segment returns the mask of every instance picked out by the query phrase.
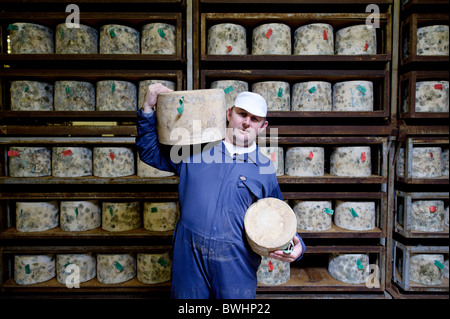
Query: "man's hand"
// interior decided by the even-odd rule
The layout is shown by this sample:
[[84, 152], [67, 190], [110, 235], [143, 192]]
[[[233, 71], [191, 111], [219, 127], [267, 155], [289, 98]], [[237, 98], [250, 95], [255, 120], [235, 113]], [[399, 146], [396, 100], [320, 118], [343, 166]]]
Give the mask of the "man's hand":
[[293, 251], [289, 254], [284, 253], [282, 250], [278, 250], [270, 253], [270, 257], [276, 259], [287, 262], [292, 262], [298, 259], [302, 253], [303, 249], [299, 239], [296, 235], [293, 239], [294, 245]]
[[158, 84], [153, 84], [149, 86], [146, 93], [144, 102], [142, 108], [145, 113], [152, 113], [156, 104], [158, 95], [161, 93], [171, 92], [172, 90], [166, 87], [160, 83], [156, 83]]

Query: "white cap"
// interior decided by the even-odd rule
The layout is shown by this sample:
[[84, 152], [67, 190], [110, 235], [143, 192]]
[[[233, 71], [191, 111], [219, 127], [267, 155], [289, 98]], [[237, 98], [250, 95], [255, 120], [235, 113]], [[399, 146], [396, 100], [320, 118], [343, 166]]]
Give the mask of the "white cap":
[[259, 94], [251, 92], [242, 92], [236, 97], [234, 105], [235, 106], [245, 110], [253, 115], [262, 117], [266, 117], [267, 113], [267, 104], [264, 98]]

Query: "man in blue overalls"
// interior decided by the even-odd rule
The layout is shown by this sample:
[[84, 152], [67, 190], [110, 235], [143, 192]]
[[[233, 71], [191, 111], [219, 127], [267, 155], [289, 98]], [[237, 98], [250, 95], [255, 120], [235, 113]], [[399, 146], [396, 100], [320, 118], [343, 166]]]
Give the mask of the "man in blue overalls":
[[[205, 298], [255, 298], [257, 282], [256, 274], [261, 258], [252, 251], [245, 238], [243, 222], [246, 211], [251, 204], [262, 198], [271, 197], [282, 199], [273, 164], [260, 153], [255, 138], [269, 125], [266, 120], [267, 104], [263, 97], [256, 93], [244, 92], [237, 97], [233, 108], [227, 110], [227, 131], [225, 139], [184, 160], [176, 162], [171, 159], [169, 152], [163, 152], [158, 141], [154, 111], [158, 94], [171, 91], [160, 83], [149, 86], [143, 107], [138, 111], [137, 122], [138, 133], [136, 143], [140, 158], [144, 162], [161, 170], [172, 171], [179, 175], [179, 201], [181, 213], [173, 237], [173, 252], [171, 289], [171, 297], [184, 299]], [[294, 250], [289, 254], [279, 251], [272, 252], [270, 257], [291, 263], [301, 258], [306, 247], [298, 234], [294, 239]], [[270, 175], [266, 172], [271, 169]]]

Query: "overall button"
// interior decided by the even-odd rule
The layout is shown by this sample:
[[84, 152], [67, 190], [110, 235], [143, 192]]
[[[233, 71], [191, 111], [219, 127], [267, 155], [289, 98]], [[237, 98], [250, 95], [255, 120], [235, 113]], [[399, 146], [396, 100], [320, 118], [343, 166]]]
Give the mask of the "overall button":
[[246, 181], [247, 178], [244, 176], [240, 176], [240, 180], [245, 181]]

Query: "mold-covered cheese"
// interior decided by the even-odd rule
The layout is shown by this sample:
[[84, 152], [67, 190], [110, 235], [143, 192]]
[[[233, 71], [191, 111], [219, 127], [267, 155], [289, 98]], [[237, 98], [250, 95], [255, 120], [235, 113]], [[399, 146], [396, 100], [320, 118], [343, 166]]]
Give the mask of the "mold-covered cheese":
[[137, 176], [142, 177], [153, 177], [157, 178], [162, 177], [167, 177], [175, 175], [175, 173], [167, 171], [160, 170], [149, 165], [140, 160], [138, 156], [137, 169]]
[[324, 175], [324, 147], [288, 147], [286, 152], [285, 169], [285, 174], [291, 176], [312, 176], [312, 177]]
[[340, 55], [373, 55], [377, 54], [377, 48], [376, 29], [371, 25], [357, 25], [348, 27], [341, 29], [336, 32], [335, 47], [335, 54]]
[[252, 85], [252, 91], [261, 95], [266, 100], [267, 104], [267, 111], [290, 111], [290, 86], [288, 82], [278, 81], [265, 81], [263, 82], [257, 82]]
[[332, 205], [331, 201], [312, 201], [294, 200], [293, 205], [293, 209], [296, 215], [297, 219], [297, 228], [302, 230], [313, 231], [324, 231], [330, 229], [332, 224], [332, 213], [333, 215]]
[[367, 177], [371, 175], [371, 148], [368, 146], [358, 146], [354, 147], [352, 146], [350, 147], [337, 147], [333, 148], [330, 158], [330, 174], [337, 176], [360, 177]]
[[174, 230], [179, 216], [179, 210], [177, 202], [144, 202], [143, 213], [143, 220], [144, 228], [151, 231], [167, 231]]
[[374, 104], [373, 87], [373, 83], [370, 81], [347, 81], [343, 82], [339, 82], [334, 84], [333, 89], [333, 111], [373, 111]]
[[419, 200], [415, 201], [412, 201], [411, 206], [410, 219], [410, 223], [411, 229], [419, 231], [429, 232], [438, 231], [444, 231], [444, 202], [440, 200]]
[[168, 88], [172, 90], [175, 90], [175, 83], [172, 81], [162, 80], [158, 80], [154, 79], [156, 80], [144, 80], [139, 82], [138, 95], [138, 108], [140, 108], [143, 106], [148, 89], [149, 86], [155, 84], [160, 83]]
[[332, 88], [331, 83], [320, 81], [310, 81], [308, 82], [303, 82], [294, 84], [291, 92], [292, 97], [291, 110], [294, 111], [332, 111]]
[[94, 147], [93, 152], [93, 175], [99, 177], [117, 177], [135, 175], [135, 162], [133, 149], [130, 147]]
[[252, 35], [252, 55], [291, 55], [291, 30], [289, 26], [285, 24], [279, 23], [270, 23], [268, 24], [264, 24], [254, 28]]
[[42, 255], [14, 255], [14, 280], [17, 284], [22, 285], [30, 285], [47, 281], [55, 277], [56, 274], [55, 269], [55, 259], [53, 254], [46, 254]]
[[171, 276], [171, 269], [172, 259], [170, 253], [166, 251], [166, 253], [155, 254], [139, 253], [137, 255], [137, 279], [141, 282], [145, 284], [156, 284], [165, 282], [170, 280]]
[[54, 103], [55, 111], [95, 111], [95, 87], [92, 83], [83, 81], [55, 81], [55, 101]]
[[446, 205], [444, 209], [444, 226], [445, 224], [448, 228], [449, 224], [449, 205]]
[[376, 211], [374, 202], [348, 202], [340, 200], [337, 200], [334, 215], [334, 222], [337, 226], [345, 229], [352, 230], [362, 231], [371, 230], [375, 228], [375, 215]]
[[102, 202], [102, 229], [113, 232], [127, 231], [135, 229], [141, 227], [141, 220], [140, 205], [138, 201], [134, 202], [124, 202], [120, 203], [114, 202]]
[[45, 231], [57, 227], [59, 223], [58, 205], [57, 201], [51, 201], [47, 202], [16, 202], [16, 229], [21, 232], [36, 232]]
[[312, 24], [304, 25], [295, 30], [294, 35], [294, 55], [334, 55], [334, 39], [333, 28], [331, 25], [324, 23], [314, 23]]
[[127, 81], [107, 80], [102, 81], [98, 81], [96, 89], [96, 107], [98, 111], [133, 111], [137, 110], [137, 91], [136, 86], [132, 83]]
[[449, 112], [449, 81], [422, 81], [420, 82], [416, 82], [416, 88], [415, 111], [418, 112]]
[[92, 151], [90, 148], [80, 147], [53, 147], [52, 152], [52, 176], [59, 177], [71, 177], [92, 176]]
[[247, 82], [238, 80], [218, 80], [220, 81], [215, 81], [211, 83], [211, 89], [220, 89], [224, 90], [226, 103], [226, 109], [233, 107], [236, 98], [239, 93], [248, 91], [249, 90], [249, 86]]
[[97, 278], [100, 283], [107, 284], [113, 284], [122, 283], [128, 281], [136, 276], [136, 260], [134, 254], [130, 253], [124, 254], [97, 254]]
[[9, 173], [10, 177], [36, 177], [51, 176], [51, 149], [46, 147], [25, 147], [11, 146], [8, 151], [9, 165]]
[[442, 171], [442, 176], [449, 176], [449, 150], [447, 147], [446, 149], [442, 148], [442, 159], [441, 163]]
[[368, 254], [330, 254], [329, 258], [328, 271], [331, 276], [337, 280], [345, 283], [354, 284], [361, 284], [366, 282], [367, 277], [369, 274], [367, 266], [369, 265], [369, 258]]
[[417, 45], [416, 54], [422, 56], [449, 56], [449, 25], [431, 25], [433, 26], [428, 26], [417, 28]]
[[54, 34], [52, 29], [41, 25], [30, 23], [13, 23], [8, 26], [10, 37], [10, 50], [11, 54], [50, 54], [54, 53], [55, 49]]
[[174, 55], [176, 52], [176, 31], [175, 26], [169, 24], [163, 23], [150, 23], [142, 27], [141, 38], [141, 54]]
[[73, 287], [78, 284], [88, 281], [96, 277], [96, 256], [92, 253], [86, 253], [82, 254], [56, 254], [56, 276], [59, 283]]
[[114, 24], [110, 24], [100, 27], [100, 40], [99, 42], [100, 54], [140, 54], [141, 50], [140, 49], [140, 32], [130, 27], [122, 25]]
[[215, 25], [209, 28], [208, 33], [208, 45], [207, 43], [208, 51], [207, 49], [208, 54], [217, 55], [247, 55], [246, 30], [243, 26], [235, 24], [229, 23], [224, 23]]
[[62, 23], [56, 26], [55, 39], [55, 50], [57, 54], [98, 54], [98, 30], [86, 25], [81, 24], [76, 28], [69, 28], [66, 23]]
[[[411, 177], [416, 178], [434, 178], [442, 176], [442, 149], [439, 147], [413, 147], [412, 154], [412, 160]], [[405, 176], [406, 164], [405, 166], [406, 156], [405, 148], [401, 148], [398, 155], [397, 172], [398, 176]]]
[[166, 93], [161, 93], [158, 97], [156, 108], [157, 128], [158, 137], [161, 144], [170, 145], [185, 145], [205, 143], [222, 140], [225, 136], [226, 120], [225, 103], [225, 92], [221, 89], [203, 89], [201, 90], [177, 91]]
[[448, 279], [449, 279], [449, 259], [448, 255], [445, 255], [444, 258], [445, 259], [444, 264], [443, 276]]
[[11, 99], [10, 97], [11, 105], [11, 110], [16, 111], [53, 111], [53, 86], [51, 83], [23, 80], [25, 81], [12, 81], [10, 87]]
[[62, 231], [85, 231], [97, 228], [101, 226], [101, 222], [102, 218], [101, 213], [101, 208], [97, 200], [93, 200], [89, 201], [60, 201], [60, 223]]
[[278, 260], [273, 258], [267, 257], [262, 256], [260, 265], [257, 271], [257, 282], [270, 285], [280, 285], [287, 282], [290, 278], [290, 263]]
[[263, 155], [264, 155], [269, 158], [269, 159], [273, 164], [275, 168], [276, 172], [276, 176], [280, 176], [284, 175], [284, 151], [282, 147], [274, 147], [269, 146], [265, 147], [259, 147], [259, 149]]
[[426, 285], [438, 285], [443, 283], [443, 275], [442, 270], [436, 265], [436, 261], [437, 262], [444, 265], [444, 256], [440, 254], [418, 254], [410, 256], [410, 260], [409, 277], [411, 281]]

